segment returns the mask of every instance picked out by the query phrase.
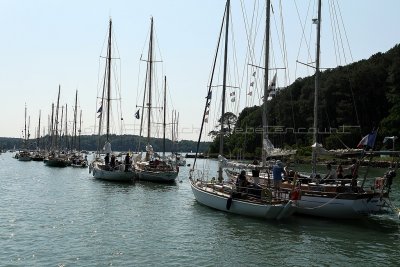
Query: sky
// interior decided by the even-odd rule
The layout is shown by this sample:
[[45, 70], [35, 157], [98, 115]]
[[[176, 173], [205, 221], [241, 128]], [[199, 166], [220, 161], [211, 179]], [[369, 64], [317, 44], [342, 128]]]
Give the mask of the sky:
[[[162, 68], [168, 80], [168, 88], [173, 108], [179, 112], [179, 140], [197, 140], [203, 112], [211, 68], [225, 5], [225, 0], [126, 0], [67, 1], [53, 0], [0, 0], [0, 51], [1, 55], [0, 68], [0, 137], [23, 137], [25, 104], [30, 121], [31, 138], [38, 123], [39, 109], [42, 115], [42, 126], [47, 127], [48, 117], [51, 113], [51, 104], [57, 101], [58, 86], [61, 86], [60, 104], [69, 106], [68, 118], [71, 124], [76, 89], [78, 91], [79, 107], [82, 111], [82, 134], [93, 134], [96, 115], [101, 55], [104, 55], [104, 42], [107, 34], [109, 18], [113, 20], [113, 31], [119, 53], [121, 102], [126, 134], [139, 134], [138, 127], [139, 121], [135, 119], [136, 105], [142, 101], [139, 92], [143, 90], [140, 75], [144, 75], [144, 66], [140, 59], [147, 46], [150, 20], [153, 16], [158, 48], [162, 59]], [[371, 0], [323, 0], [321, 44], [321, 67], [331, 67], [368, 58], [377, 52], [385, 52], [400, 42], [400, 15], [400, 1], [394, 0], [375, 1]], [[271, 39], [279, 40], [278, 30], [283, 23], [285, 32], [286, 71], [278, 73], [278, 85], [288, 85], [297, 78], [313, 74], [311, 70], [300, 66], [295, 60], [307, 62], [307, 55], [314, 57], [315, 42], [311, 36], [311, 18], [315, 17], [315, 12], [306, 12], [315, 9], [315, 1], [305, 0], [272, 0], [274, 15], [272, 22]], [[265, 1], [241, 0], [232, 0], [232, 25], [238, 29], [234, 32], [234, 45], [230, 51], [238, 60], [238, 75], [243, 76], [243, 70], [253, 63], [246, 59], [248, 44], [244, 29], [243, 6], [250, 17], [252, 8], [257, 6], [260, 23], [259, 33], [262, 32]], [[340, 22], [343, 50], [348, 50], [345, 63], [333, 52], [332, 25], [329, 11], [332, 6], [340, 7]], [[270, 61], [280, 67], [279, 56], [283, 41], [278, 44], [274, 43]], [[259, 104], [259, 99], [236, 101], [236, 111], [240, 111], [245, 105]], [[262, 59], [262, 42], [254, 43], [256, 58]], [[248, 80], [240, 77], [241, 94], [248, 92]], [[305, 47], [305, 39], [309, 39], [309, 47], [304, 57], [298, 52]], [[303, 35], [302, 23], [307, 23]], [[278, 19], [281, 9], [283, 16]]]

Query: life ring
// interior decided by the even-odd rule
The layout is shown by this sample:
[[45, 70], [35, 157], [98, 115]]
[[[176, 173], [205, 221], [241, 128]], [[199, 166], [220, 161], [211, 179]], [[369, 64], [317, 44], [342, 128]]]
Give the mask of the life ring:
[[267, 189], [269, 188], [264, 188], [263, 190], [262, 188], [261, 195], [261, 199], [266, 201], [267, 202], [271, 202], [272, 200], [272, 194], [271, 190]]

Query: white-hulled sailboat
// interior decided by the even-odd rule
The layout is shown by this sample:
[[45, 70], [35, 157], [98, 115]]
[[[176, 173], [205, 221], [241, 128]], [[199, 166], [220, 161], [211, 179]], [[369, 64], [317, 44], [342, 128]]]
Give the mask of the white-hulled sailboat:
[[[274, 197], [270, 189], [260, 187], [255, 185], [251, 188], [241, 188], [230, 182], [224, 181], [222, 165], [219, 161], [217, 181], [214, 177], [209, 181], [206, 175], [206, 171], [196, 169], [196, 164], [199, 145], [205, 122], [208, 117], [211, 101], [214, 72], [218, 51], [223, 30], [222, 25], [214, 62], [213, 70], [209, 86], [200, 132], [196, 154], [189, 178], [193, 194], [198, 202], [204, 205], [222, 211], [252, 217], [257, 217], [271, 219], [280, 219], [288, 217], [294, 212], [295, 208], [292, 201], [278, 196]], [[220, 158], [223, 158], [224, 138], [223, 118], [225, 114], [225, 98], [227, 83], [226, 84], [227, 72], [227, 57], [229, 26], [230, 0], [227, 0], [226, 5], [224, 18], [225, 30], [225, 40], [224, 59], [223, 76], [221, 114], [220, 146], [219, 148]], [[270, 1], [267, 1], [266, 40], [266, 44], [269, 45]], [[266, 51], [266, 69], [266, 73], [268, 70], [268, 53]]]
[[[109, 138], [110, 134], [111, 91], [111, 63], [112, 57], [111, 55], [112, 51], [111, 47], [112, 43], [112, 21], [110, 18], [109, 24], [109, 28], [107, 52], [105, 72], [101, 105], [98, 111], [99, 115], [99, 141], [97, 153], [94, 160], [91, 163], [88, 171], [93, 173], [94, 178], [103, 180], [119, 182], [133, 182], [135, 175], [134, 171], [128, 157], [125, 158], [126, 163], [118, 164], [114, 164], [111, 159], [112, 153], [111, 143]], [[101, 131], [103, 119], [106, 119], [106, 141], [103, 149], [106, 154], [105, 158], [100, 158], [100, 145]]]

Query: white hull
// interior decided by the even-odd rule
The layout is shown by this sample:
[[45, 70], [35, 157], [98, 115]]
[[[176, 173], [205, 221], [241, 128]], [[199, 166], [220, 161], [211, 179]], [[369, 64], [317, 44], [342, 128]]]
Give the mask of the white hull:
[[139, 180], [145, 181], [158, 182], [170, 183], [176, 180], [178, 173], [177, 171], [154, 171], [140, 170], [136, 170], [136, 174]]
[[[90, 167], [89, 171], [93, 173], [93, 177], [97, 179], [110, 181], [117, 182], [131, 182], [134, 180], [135, 176], [135, 172], [131, 171], [124, 172], [124, 168], [119, 169], [107, 170], [101, 168], [105, 165], [98, 163], [93, 163], [93, 166]], [[123, 164], [122, 167], [126, 167]]]
[[356, 218], [380, 212], [385, 206], [385, 198], [381, 198], [379, 194], [363, 194], [352, 193], [348, 194], [338, 195], [337, 197], [315, 196], [304, 194], [301, 196], [301, 200], [296, 201], [298, 205], [296, 213], [329, 218], [344, 219]]
[[203, 185], [199, 182], [194, 182], [191, 178], [191, 187], [196, 200], [200, 203], [204, 205], [218, 210], [241, 215], [252, 217], [259, 217], [269, 219], [281, 219], [286, 218], [292, 215], [295, 211], [295, 207], [291, 201], [284, 203], [273, 204], [261, 203], [247, 201], [243, 199], [232, 199], [231, 205], [228, 204], [228, 201], [231, 195], [221, 192], [217, 191], [209, 187]]

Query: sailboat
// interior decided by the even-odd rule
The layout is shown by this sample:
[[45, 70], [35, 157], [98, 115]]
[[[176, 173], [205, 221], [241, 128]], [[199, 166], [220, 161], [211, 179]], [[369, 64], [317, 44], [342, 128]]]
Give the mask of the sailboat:
[[91, 163], [89, 167], [89, 173], [92, 172], [94, 178], [102, 180], [117, 182], [131, 182], [134, 180], [135, 174], [128, 156], [125, 157], [126, 164], [114, 164], [112, 158], [112, 149], [110, 139], [110, 123], [111, 101], [111, 80], [112, 40], [112, 21], [110, 18], [109, 22], [108, 41], [107, 52], [103, 90], [101, 105], [98, 111], [99, 115], [99, 128], [98, 132], [99, 142], [100, 143], [102, 123], [104, 118], [106, 123], [106, 140], [103, 148], [106, 154], [103, 160], [100, 156], [100, 145], [95, 158]]
[[[318, 0], [318, 18], [313, 20], [317, 28], [316, 58], [315, 65], [314, 117], [313, 125], [314, 129], [312, 151], [312, 173], [310, 177], [304, 179], [301, 185], [301, 199], [297, 201], [297, 206], [296, 213], [329, 218], [342, 219], [358, 218], [379, 212], [387, 208], [390, 202], [388, 200], [391, 182], [386, 182], [393, 179], [395, 173], [389, 171], [381, 178], [376, 178], [374, 186], [370, 188], [363, 187], [367, 176], [365, 176], [361, 184], [357, 184], [356, 177], [351, 181], [342, 180], [331, 183], [325, 183], [311, 182], [317, 178], [317, 172], [316, 168], [317, 156], [320, 151], [324, 150], [321, 144], [318, 143], [318, 137], [317, 133], [318, 125], [318, 95], [320, 87], [319, 79], [320, 73], [320, 37], [321, 15], [321, 0]], [[298, 186], [294, 182], [284, 182], [281, 187], [289, 191]]]
[[26, 123], [27, 113], [27, 109], [25, 105], [25, 118], [24, 135], [23, 146], [23, 150], [19, 151], [18, 156], [18, 160], [21, 161], [31, 161], [32, 159], [31, 153], [29, 151], [27, 147], [28, 146], [29, 130], [29, 128], [27, 133], [27, 129]]
[[[70, 156], [71, 166], [71, 167], [76, 168], [84, 168], [88, 167], [87, 159], [87, 155], [83, 156], [81, 152], [80, 151], [80, 137], [82, 118], [82, 109], [80, 112], [80, 117], [79, 130], [77, 130], [77, 113], [78, 105], [77, 106], [78, 100], [78, 92], [76, 89], [75, 102], [74, 116], [73, 131], [72, 148], [72, 152]], [[78, 139], [79, 146], [77, 143], [77, 131], [79, 132], [79, 141]]]
[[[294, 202], [283, 197], [273, 196], [270, 189], [257, 186], [251, 188], [246, 188], [244, 193], [243, 189], [228, 181], [224, 181], [222, 164], [219, 161], [218, 172], [218, 179], [213, 178], [209, 181], [204, 172], [196, 169], [196, 164], [199, 146], [204, 126], [205, 120], [209, 110], [212, 94], [212, 86], [214, 71], [213, 71], [210, 82], [204, 110], [196, 154], [190, 173], [189, 178], [192, 190], [196, 201], [204, 205], [222, 211], [252, 217], [257, 217], [271, 219], [282, 219], [290, 216], [295, 211]], [[226, 5], [224, 18], [225, 28], [225, 37], [224, 60], [221, 112], [221, 117], [225, 116], [225, 97], [227, 85], [226, 83], [227, 73], [227, 59], [229, 26], [230, 0], [227, 0]], [[224, 129], [221, 122], [219, 156], [223, 159], [224, 137]], [[269, 23], [270, 13], [270, 2], [267, 0], [267, 24]], [[221, 26], [220, 38], [218, 42], [217, 51], [218, 52], [221, 36], [224, 28]], [[217, 54], [215, 55], [213, 69], [215, 69]], [[266, 36], [270, 35], [268, 31]], [[267, 25], [266, 29], [270, 30]]]
[[52, 105], [52, 116], [51, 137], [51, 147], [50, 151], [48, 155], [44, 160], [45, 165], [51, 167], [66, 167], [68, 164], [68, 160], [66, 154], [61, 152], [59, 148], [58, 131], [58, 125], [59, 123], [58, 118], [59, 106], [60, 94], [61, 86], [59, 85], [58, 95], [56, 109], [56, 114], [54, 119], [53, 121], [54, 105]]
[[43, 150], [40, 150], [40, 130], [41, 116], [41, 112], [39, 109], [39, 116], [37, 133], [36, 149], [34, 153], [33, 152], [32, 160], [35, 161], [43, 161], [45, 156]]
[[135, 168], [137, 177], [139, 180], [146, 181], [166, 183], [174, 182], [178, 175], [178, 170], [165, 156], [165, 139], [166, 117], [166, 78], [164, 78], [164, 106], [163, 137], [164, 142], [163, 151], [163, 156], [161, 157], [154, 152], [151, 143], [150, 145], [151, 131], [152, 93], [153, 63], [154, 63], [153, 56], [153, 18], [151, 18], [151, 22], [148, 57], [147, 62], [147, 72], [146, 76], [148, 80], [148, 86], [147, 90], [148, 94], [147, 99], [148, 100], [147, 107], [147, 141], [145, 158], [143, 160], [140, 153], [135, 159]]

